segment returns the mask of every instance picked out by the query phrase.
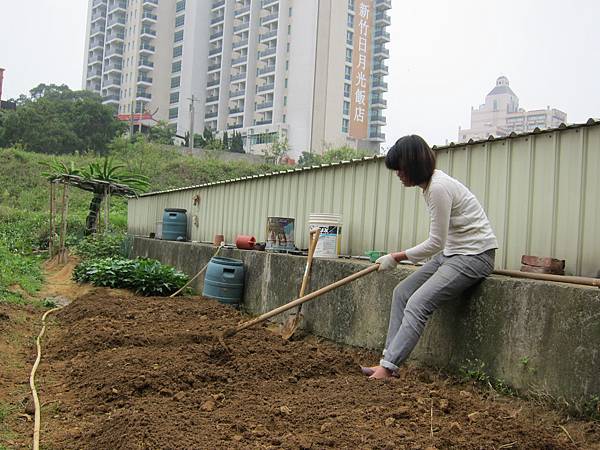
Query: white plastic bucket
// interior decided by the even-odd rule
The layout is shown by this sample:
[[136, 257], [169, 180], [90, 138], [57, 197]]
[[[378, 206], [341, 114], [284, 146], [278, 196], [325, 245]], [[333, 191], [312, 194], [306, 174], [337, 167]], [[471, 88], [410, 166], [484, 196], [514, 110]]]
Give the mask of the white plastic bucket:
[[319, 240], [313, 257], [331, 258], [335, 258], [340, 254], [342, 234], [342, 216], [339, 214], [317, 213], [309, 214], [309, 231], [317, 226], [320, 230]]

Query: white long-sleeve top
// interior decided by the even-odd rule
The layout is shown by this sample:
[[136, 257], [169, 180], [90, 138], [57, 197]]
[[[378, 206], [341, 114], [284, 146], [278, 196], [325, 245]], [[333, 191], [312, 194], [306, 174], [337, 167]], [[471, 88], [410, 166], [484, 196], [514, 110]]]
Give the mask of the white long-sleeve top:
[[422, 192], [430, 214], [430, 229], [428, 239], [404, 252], [412, 263], [421, 261], [438, 253], [443, 250], [444, 255], [473, 255], [482, 253], [488, 250], [498, 248], [498, 244], [490, 223], [481, 205], [474, 195], [461, 183], [440, 170], [435, 169], [428, 187]]

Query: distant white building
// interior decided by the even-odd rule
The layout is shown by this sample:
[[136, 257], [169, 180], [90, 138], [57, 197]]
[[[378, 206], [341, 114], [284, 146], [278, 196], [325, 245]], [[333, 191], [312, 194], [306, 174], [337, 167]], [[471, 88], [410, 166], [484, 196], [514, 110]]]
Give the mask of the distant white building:
[[499, 137], [506, 136], [513, 132], [520, 133], [529, 132], [537, 128], [554, 128], [567, 121], [567, 113], [554, 108], [550, 108], [527, 111], [519, 107], [519, 99], [509, 86], [508, 77], [502, 76], [496, 80], [496, 85], [487, 95], [484, 103], [477, 109], [471, 108], [471, 128], [462, 130], [459, 126], [458, 142], [466, 142], [471, 139], [476, 140], [486, 139], [490, 136]]

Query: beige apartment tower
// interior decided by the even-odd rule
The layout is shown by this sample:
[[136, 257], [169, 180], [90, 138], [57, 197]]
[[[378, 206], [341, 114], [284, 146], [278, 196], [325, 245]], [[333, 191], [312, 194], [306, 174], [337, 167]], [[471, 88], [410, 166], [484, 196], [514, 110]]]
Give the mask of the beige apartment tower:
[[272, 141], [287, 139], [292, 157], [296, 158], [304, 151], [320, 153], [329, 147], [345, 145], [377, 152], [385, 137], [380, 129], [387, 122], [384, 116], [388, 51], [384, 46], [390, 40], [386, 27], [391, 24], [387, 10], [391, 8], [390, 0], [89, 0], [88, 25], [83, 87], [99, 93], [107, 104], [113, 105], [120, 118], [150, 125], [159, 120], [168, 120], [182, 137], [192, 129], [198, 134], [207, 126], [218, 134], [236, 131], [242, 134], [247, 152], [260, 154]]

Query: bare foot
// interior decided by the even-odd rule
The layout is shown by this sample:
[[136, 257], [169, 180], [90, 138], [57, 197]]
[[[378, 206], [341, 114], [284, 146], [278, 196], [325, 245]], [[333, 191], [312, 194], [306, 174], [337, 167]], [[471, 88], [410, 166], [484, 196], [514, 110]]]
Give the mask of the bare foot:
[[369, 380], [381, 380], [390, 379], [394, 377], [394, 372], [384, 367], [378, 366], [377, 367], [371, 376], [369, 376]]
[[371, 376], [380, 366], [376, 365], [378, 366], [365, 367], [367, 366], [361, 366], [361, 372], [366, 376]]

